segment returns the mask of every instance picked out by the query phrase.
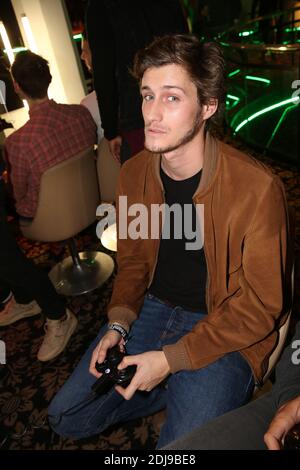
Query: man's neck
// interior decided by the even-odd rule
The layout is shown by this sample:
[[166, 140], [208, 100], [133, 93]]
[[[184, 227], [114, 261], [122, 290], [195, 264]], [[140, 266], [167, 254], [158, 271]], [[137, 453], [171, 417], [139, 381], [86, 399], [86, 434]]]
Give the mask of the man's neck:
[[30, 110], [34, 109], [37, 105], [38, 105], [50, 100], [49, 99], [47, 95], [46, 97], [39, 99], [26, 98]]
[[201, 170], [203, 166], [204, 156], [204, 133], [201, 132], [190, 142], [183, 146], [171, 152], [162, 155], [161, 166], [164, 172], [171, 178], [175, 180], [182, 180], [190, 178]]

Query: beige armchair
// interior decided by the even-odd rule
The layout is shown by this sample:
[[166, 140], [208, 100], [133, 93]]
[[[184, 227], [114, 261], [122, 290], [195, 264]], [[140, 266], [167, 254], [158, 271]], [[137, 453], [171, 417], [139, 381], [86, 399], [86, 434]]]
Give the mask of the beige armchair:
[[48, 274], [58, 293], [66, 295], [77, 295], [91, 291], [100, 286], [107, 280], [114, 270], [114, 262], [109, 255], [97, 251], [77, 253], [75, 241], [73, 237], [93, 223], [96, 219], [96, 210], [100, 202], [100, 198], [95, 163], [94, 150], [90, 148], [77, 155], [49, 169], [42, 175], [37, 212], [33, 221], [28, 224], [22, 223], [21, 228], [24, 236], [33, 240], [48, 242], [67, 241], [71, 256], [56, 265]]

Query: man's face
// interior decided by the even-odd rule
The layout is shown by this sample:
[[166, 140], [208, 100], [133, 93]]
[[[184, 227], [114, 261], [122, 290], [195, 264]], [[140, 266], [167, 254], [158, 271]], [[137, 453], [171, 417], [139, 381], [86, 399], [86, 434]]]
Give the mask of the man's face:
[[145, 148], [153, 152], [162, 153], [170, 152], [179, 148], [194, 139], [199, 132], [203, 120], [201, 116], [201, 109], [198, 100], [196, 87], [183, 67], [173, 64], [147, 69], [142, 77], [141, 91], [143, 99], [142, 110], [145, 123]]

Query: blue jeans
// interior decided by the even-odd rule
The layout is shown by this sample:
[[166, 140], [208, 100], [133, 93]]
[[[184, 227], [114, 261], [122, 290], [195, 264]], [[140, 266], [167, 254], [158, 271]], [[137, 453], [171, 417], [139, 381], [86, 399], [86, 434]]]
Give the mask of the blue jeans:
[[[196, 370], [181, 371], [168, 377], [166, 387], [158, 386], [150, 392], [137, 392], [128, 402], [112, 388], [108, 393], [89, 402], [91, 385], [97, 380], [88, 372], [91, 354], [106, 330], [106, 325], [93, 342], [68, 380], [52, 401], [49, 408], [49, 422], [54, 431], [63, 436], [71, 438], [83, 438], [100, 433], [112, 424], [150, 415], [166, 407], [166, 421], [161, 430], [158, 446], [160, 448], [189, 431], [228, 411], [244, 404], [251, 396], [254, 384], [251, 369], [243, 357], [237, 352], [230, 353], [206, 367]], [[203, 318], [206, 314], [187, 311], [180, 307], [171, 308], [148, 293], [138, 318], [134, 323], [131, 330], [131, 338], [127, 344], [127, 352], [131, 355], [153, 350], [161, 350], [163, 345], [174, 343], [193, 328], [196, 323]]]

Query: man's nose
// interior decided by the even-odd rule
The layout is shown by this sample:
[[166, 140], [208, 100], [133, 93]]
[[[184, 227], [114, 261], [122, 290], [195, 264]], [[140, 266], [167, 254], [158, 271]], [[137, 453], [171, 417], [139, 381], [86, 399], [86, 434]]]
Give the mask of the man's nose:
[[155, 100], [151, 102], [151, 104], [147, 107], [145, 109], [145, 116], [150, 122], [153, 121], [161, 121], [163, 115], [162, 110], [162, 104], [158, 101], [160, 100]]

